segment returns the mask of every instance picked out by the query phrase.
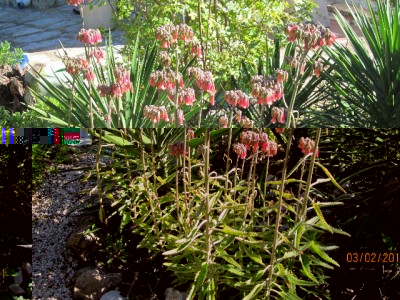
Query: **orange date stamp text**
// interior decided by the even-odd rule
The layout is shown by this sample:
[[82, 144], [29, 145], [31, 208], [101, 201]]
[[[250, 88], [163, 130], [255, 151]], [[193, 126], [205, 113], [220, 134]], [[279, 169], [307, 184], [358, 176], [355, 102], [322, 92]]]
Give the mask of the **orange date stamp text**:
[[396, 263], [400, 262], [400, 260], [399, 253], [390, 252], [386, 253], [363, 252], [348, 252], [346, 256], [346, 262], [351, 263], [364, 263], [362, 262], [371, 263]]

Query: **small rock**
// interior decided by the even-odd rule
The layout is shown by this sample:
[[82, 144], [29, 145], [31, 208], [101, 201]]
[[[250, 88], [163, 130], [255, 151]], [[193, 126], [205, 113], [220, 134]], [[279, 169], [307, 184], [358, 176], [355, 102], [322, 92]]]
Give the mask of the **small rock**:
[[96, 300], [100, 298], [101, 294], [108, 290], [109, 288], [118, 286], [122, 281], [122, 275], [119, 273], [106, 273], [102, 272], [97, 269], [91, 269], [83, 272], [77, 277], [74, 288], [74, 292], [73, 299], [93, 300], [94, 299]]
[[94, 222], [94, 218], [90, 217], [85, 219], [69, 237], [67, 243], [67, 248], [70, 249], [74, 256], [82, 262], [87, 263], [88, 259], [91, 255], [99, 246], [98, 242], [98, 238], [92, 233], [85, 236], [85, 231], [90, 228], [92, 223]]
[[181, 292], [172, 288], [167, 288], [165, 292], [165, 300], [185, 300], [187, 297], [187, 293], [183, 292]]
[[104, 294], [100, 299], [101, 300], [126, 300], [126, 298], [120, 295], [120, 291], [113, 290]]
[[18, 267], [18, 273], [15, 277], [14, 275], [14, 282], [16, 285], [20, 285], [23, 281], [23, 274], [21, 268]]
[[30, 263], [28, 262], [24, 262], [22, 265], [22, 271], [26, 273], [27, 274], [29, 275], [27, 276], [32, 276], [32, 267]]
[[15, 295], [21, 295], [25, 294], [25, 292], [20, 286], [16, 284], [13, 284], [9, 286], [10, 291]]

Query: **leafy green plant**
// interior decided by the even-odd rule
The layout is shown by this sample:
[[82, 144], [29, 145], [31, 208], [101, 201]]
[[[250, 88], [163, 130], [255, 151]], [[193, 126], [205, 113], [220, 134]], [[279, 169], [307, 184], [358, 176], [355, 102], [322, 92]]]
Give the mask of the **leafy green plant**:
[[400, 120], [400, 81], [398, 77], [400, 70], [400, 46], [398, 42], [400, 38], [400, 1], [396, 0], [392, 4], [384, 0], [377, 0], [376, 11], [372, 8], [370, 1], [368, 1], [368, 13], [358, 9], [355, 5], [349, 7], [356, 26], [360, 29], [362, 36], [358, 36], [344, 17], [339, 12], [335, 16], [351, 47], [346, 47], [339, 43], [333, 47], [325, 50], [328, 56], [325, 61], [332, 71], [323, 75], [327, 81], [325, 92], [332, 101], [328, 102], [331, 113], [326, 115], [326, 120], [337, 126], [342, 125], [354, 127], [377, 127], [381, 128], [398, 127]]
[[2, 41], [1, 43], [0, 41], [0, 66], [4, 65], [8, 65], [12, 66], [13, 64], [18, 63], [23, 60], [23, 53], [22, 49], [18, 48], [14, 48], [14, 50], [11, 50], [11, 45], [10, 43], [6, 41]]
[[39, 115], [36, 112], [32, 111], [16, 112], [12, 113], [4, 107], [2, 105], [0, 108], [0, 124], [4, 127], [25, 128], [23, 127], [30, 128], [43, 128], [47, 127], [48, 123], [38, 118]]
[[[344, 191], [325, 167], [317, 161], [320, 129], [314, 141], [301, 137], [299, 146], [305, 155], [297, 162], [292, 162], [289, 169], [289, 156], [293, 134], [283, 135], [285, 152], [284, 165], [279, 179], [276, 175], [282, 164], [273, 158], [278, 149], [273, 132], [262, 130], [222, 129], [218, 130], [200, 129], [193, 131], [173, 129], [155, 129], [117, 130], [95, 130], [93, 136], [99, 136], [98, 158], [101, 152], [101, 140], [111, 141], [125, 147], [120, 149], [121, 156], [124, 176], [114, 169], [104, 171], [96, 169], [97, 178], [101, 185], [98, 189], [100, 198], [106, 195], [118, 209], [114, 212], [121, 217], [120, 229], [127, 228], [129, 223], [134, 233], [143, 237], [137, 247], [147, 249], [152, 257], [162, 253], [165, 258], [165, 266], [175, 274], [177, 284], [190, 283], [189, 299], [214, 298], [228, 290], [236, 292], [238, 298], [253, 299], [257, 297], [300, 299], [301, 290], [312, 291], [326, 280], [322, 270], [339, 265], [326, 253], [337, 247], [324, 245], [320, 240], [324, 232], [347, 234], [329, 225], [324, 217], [322, 208], [342, 204], [338, 202], [317, 201], [310, 195], [321, 194], [316, 186], [329, 181], [338, 189]], [[107, 192], [117, 183], [125, 192], [116, 199]], [[104, 224], [111, 216], [105, 215], [99, 200], [99, 217]], [[226, 162], [221, 165], [218, 157], [226, 155]], [[315, 166], [321, 171], [316, 179], [314, 173]], [[214, 143], [215, 139], [219, 140], [222, 134], [224, 143]], [[230, 160], [235, 164], [234, 168], [230, 166]], [[298, 193], [288, 192], [288, 188]], [[244, 147], [236, 146], [242, 142]], [[165, 169], [164, 164], [171, 165]]]

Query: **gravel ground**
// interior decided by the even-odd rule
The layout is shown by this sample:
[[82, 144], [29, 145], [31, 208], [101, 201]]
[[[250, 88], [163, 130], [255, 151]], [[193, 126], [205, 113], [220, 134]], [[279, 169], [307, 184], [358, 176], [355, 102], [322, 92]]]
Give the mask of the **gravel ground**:
[[[69, 165], [58, 164], [58, 173], [50, 174], [45, 178], [43, 185], [33, 194], [33, 217], [32, 224], [33, 246], [33, 252], [32, 256], [33, 262], [33, 299], [61, 299], [65, 300], [72, 299], [72, 288], [73, 284], [72, 280], [77, 268], [77, 262], [67, 253], [66, 240], [72, 232], [78, 215], [78, 212], [71, 212], [76, 206], [84, 202], [87, 197], [82, 197], [79, 192], [85, 189], [91, 189], [97, 184], [93, 181], [89, 181], [83, 184], [79, 179], [86, 173], [84, 171], [70, 170], [74, 168], [81, 168], [85, 166], [94, 168], [95, 160], [95, 154], [87, 152], [90, 148], [83, 147], [78, 149], [78, 153], [75, 155], [74, 162]], [[110, 164], [112, 159], [106, 158], [100, 158], [101, 165]]]

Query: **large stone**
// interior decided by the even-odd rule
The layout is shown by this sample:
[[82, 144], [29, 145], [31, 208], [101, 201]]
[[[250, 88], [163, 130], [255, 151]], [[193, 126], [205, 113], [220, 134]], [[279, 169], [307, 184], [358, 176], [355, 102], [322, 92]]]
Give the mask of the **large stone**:
[[87, 300], [96, 300], [100, 299], [101, 295], [105, 292], [111, 288], [117, 287], [122, 281], [122, 275], [119, 273], [104, 273], [97, 269], [87, 269], [87, 268], [80, 272], [78, 270], [78, 275], [74, 286], [73, 299], [78, 300], [78, 299]]
[[96, 219], [93, 217], [86, 217], [81, 219], [77, 226], [76, 230], [71, 234], [67, 241], [67, 247], [78, 261], [85, 264], [87, 263], [90, 256], [96, 251], [99, 246], [98, 241], [99, 239], [92, 233], [85, 235], [85, 231], [89, 229]]
[[101, 300], [126, 300], [126, 298], [120, 295], [120, 292], [115, 290], [113, 290], [104, 294], [100, 299]]

